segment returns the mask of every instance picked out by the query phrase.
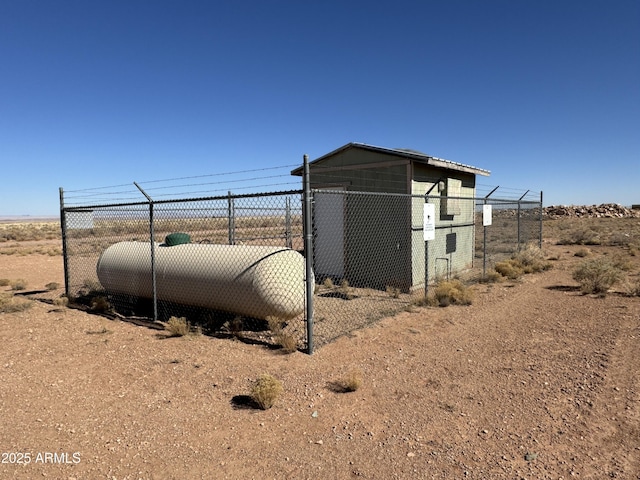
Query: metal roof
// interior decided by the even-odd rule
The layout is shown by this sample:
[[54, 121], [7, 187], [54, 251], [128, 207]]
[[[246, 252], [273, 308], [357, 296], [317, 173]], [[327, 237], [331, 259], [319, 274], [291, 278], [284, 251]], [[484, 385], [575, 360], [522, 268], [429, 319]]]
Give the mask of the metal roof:
[[[394, 149], [355, 142], [351, 142], [310, 162], [310, 166], [321, 163], [325, 160], [341, 152], [350, 148], [355, 148], [377, 152], [404, 158], [417, 162], [441, 168], [486, 176], [490, 175], [491, 171], [456, 162], [435, 157], [429, 155], [415, 150], [398, 148]], [[291, 175], [302, 175], [303, 171], [303, 167], [299, 167], [291, 171]]]

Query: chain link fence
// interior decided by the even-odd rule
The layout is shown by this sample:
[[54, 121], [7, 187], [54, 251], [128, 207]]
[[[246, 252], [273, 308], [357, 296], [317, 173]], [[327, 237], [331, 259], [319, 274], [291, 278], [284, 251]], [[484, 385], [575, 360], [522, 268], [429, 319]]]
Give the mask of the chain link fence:
[[406, 309], [427, 296], [429, 285], [455, 277], [472, 280], [479, 279], [498, 262], [510, 257], [529, 243], [541, 244], [541, 201], [512, 200], [445, 196], [429, 196], [332, 190], [314, 190], [313, 229], [313, 263], [317, 285], [314, 300], [314, 337], [316, 345], [325, 344], [340, 336]]
[[[71, 300], [89, 310], [125, 319], [165, 322], [172, 317], [183, 317], [209, 334], [241, 337], [248, 342], [288, 345], [308, 352], [341, 336], [406, 309], [427, 296], [429, 286], [448, 278], [479, 279], [496, 264], [530, 243], [541, 244], [542, 201], [400, 194], [321, 189], [187, 199], [110, 204], [65, 206], [61, 191], [61, 206], [66, 294]], [[311, 222], [302, 215], [307, 204]]]
[[[495, 264], [510, 257], [524, 247], [532, 244], [541, 248], [542, 244], [542, 201], [524, 200], [488, 199], [476, 199], [476, 257], [482, 259], [483, 273], [493, 268]], [[483, 208], [491, 206], [491, 225], [485, 226], [483, 220]]]
[[91, 310], [124, 318], [166, 321], [172, 317], [182, 317], [211, 334], [242, 336], [245, 340], [266, 343], [285, 342], [295, 348], [306, 348], [304, 317], [305, 303], [305, 262], [302, 253], [302, 215], [301, 190], [254, 195], [231, 195], [182, 201], [142, 202], [119, 205], [95, 205], [88, 207], [61, 207], [62, 219], [66, 293], [69, 298]]

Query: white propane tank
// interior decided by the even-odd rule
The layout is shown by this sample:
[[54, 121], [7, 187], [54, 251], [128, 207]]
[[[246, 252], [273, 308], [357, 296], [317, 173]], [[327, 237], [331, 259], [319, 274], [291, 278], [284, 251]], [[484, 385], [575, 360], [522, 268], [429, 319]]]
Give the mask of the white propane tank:
[[[299, 253], [290, 249], [279, 247], [234, 245], [198, 244], [189, 243], [172, 246], [155, 244], [156, 288], [159, 300], [226, 311], [256, 318], [277, 317], [283, 319], [290, 319], [304, 312], [305, 300], [305, 258]], [[153, 298], [150, 242], [121, 242], [108, 247], [102, 254], [97, 265], [98, 280], [107, 292], [125, 294], [146, 298]]]

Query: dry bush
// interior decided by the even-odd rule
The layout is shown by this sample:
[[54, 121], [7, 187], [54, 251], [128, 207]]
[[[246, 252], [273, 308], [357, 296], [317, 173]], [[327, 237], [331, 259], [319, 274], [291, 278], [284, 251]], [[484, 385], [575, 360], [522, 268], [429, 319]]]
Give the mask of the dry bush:
[[545, 260], [544, 255], [541, 249], [534, 245], [529, 245], [515, 254], [509, 259], [495, 264], [494, 270], [503, 276], [513, 280], [517, 279], [524, 274], [540, 272], [551, 268], [551, 263]]
[[298, 343], [296, 338], [283, 330], [284, 320], [274, 316], [267, 316], [266, 318], [269, 328], [273, 334], [276, 343], [282, 347], [283, 352], [290, 353], [297, 351]]
[[574, 253], [574, 256], [583, 258], [588, 256], [591, 253], [589, 249], [584, 247], [579, 249]]
[[11, 285], [10, 284], [10, 280], [5, 278], [1, 278], [3, 279], [0, 279], [0, 287], [5, 286]]
[[517, 252], [512, 258], [520, 265], [521, 265], [525, 273], [537, 273], [551, 268], [551, 264], [545, 260], [543, 251], [535, 245], [529, 244], [523, 249]]
[[55, 290], [59, 288], [59, 283], [55, 282], [51, 282], [47, 284], [46, 283], [45, 288], [48, 290]]
[[630, 260], [620, 254], [615, 254], [611, 257], [611, 261], [613, 265], [623, 271], [627, 272], [632, 270], [633, 266]]
[[0, 294], [0, 313], [13, 313], [23, 311], [28, 309], [33, 306], [33, 301], [20, 297], [16, 297], [12, 295], [6, 294]]
[[0, 250], [0, 254], [5, 255], [16, 255], [23, 256], [35, 254], [40, 254], [44, 255], [55, 256], [62, 255], [62, 249], [58, 247], [43, 246], [29, 247], [24, 247], [19, 245], [14, 248], [4, 248]]
[[401, 292], [400, 288], [390, 286], [386, 286], [386, 293], [392, 298], [399, 298]]
[[634, 237], [630, 233], [618, 232], [614, 232], [609, 236], [608, 244], [614, 246], [623, 246], [627, 247], [633, 245]]
[[355, 392], [361, 387], [363, 382], [362, 378], [363, 376], [362, 371], [358, 369], [354, 369], [347, 373], [344, 378], [336, 382], [336, 386], [343, 392]]
[[298, 342], [296, 338], [292, 335], [286, 332], [282, 332], [276, 336], [276, 340], [278, 344], [282, 347], [282, 351], [286, 353], [293, 353], [297, 351], [298, 347]]
[[53, 304], [57, 306], [64, 306], [64, 307], [68, 306], [69, 301], [67, 297], [66, 296], [62, 296], [53, 300]]
[[39, 223], [26, 223], [4, 224], [0, 225], [0, 242], [15, 241], [24, 241], [47, 240], [57, 239], [61, 237], [60, 223], [56, 222], [43, 222]]
[[514, 280], [518, 278], [524, 274], [524, 270], [520, 264], [513, 259], [503, 261], [495, 263], [494, 270], [504, 277]]
[[630, 282], [628, 287], [627, 290], [632, 297], [640, 297], [640, 278], [636, 278], [636, 282]]
[[271, 375], [267, 374], [261, 374], [253, 384], [251, 392], [251, 397], [256, 404], [262, 409], [265, 410], [271, 408], [282, 393], [283, 391], [282, 383]]
[[609, 289], [622, 279], [622, 270], [611, 260], [605, 257], [600, 257], [583, 261], [573, 270], [573, 279], [580, 284], [582, 292], [586, 294], [596, 294], [605, 296]]
[[327, 277], [323, 282], [323, 286], [329, 289], [333, 289], [334, 288], [334, 284], [331, 278]]
[[91, 299], [90, 307], [93, 312], [106, 312], [110, 310], [111, 306], [108, 300], [105, 296], [96, 296]]
[[17, 279], [15, 280], [11, 280], [10, 283], [11, 289], [16, 291], [25, 289], [27, 284], [26, 280], [22, 279]]
[[565, 232], [561, 238], [557, 243], [559, 245], [600, 245], [601, 243], [600, 234], [591, 228], [579, 227], [572, 229], [568, 232]]
[[268, 326], [269, 330], [270, 330], [275, 334], [277, 334], [281, 332], [283, 328], [284, 321], [281, 319], [275, 316], [267, 316], [266, 319]]
[[502, 281], [504, 277], [500, 273], [495, 270], [486, 273], [483, 278], [480, 279], [480, 283], [498, 283]]
[[340, 288], [340, 292], [345, 299], [350, 300], [354, 299], [355, 298], [355, 294], [353, 293], [353, 289], [351, 288], [349, 283], [348, 280], [344, 279], [341, 283]]
[[640, 297], [640, 277], [638, 277], [634, 282], [630, 281], [626, 282], [626, 290], [628, 295], [634, 297]]
[[190, 325], [187, 321], [185, 317], [178, 317], [172, 316], [168, 321], [165, 328], [169, 332], [170, 336], [174, 337], [178, 337], [187, 335], [190, 331]]
[[428, 302], [438, 306], [445, 307], [451, 305], [470, 305], [473, 300], [473, 291], [459, 280], [451, 280], [449, 281], [442, 281], [437, 284], [432, 294], [433, 301]]

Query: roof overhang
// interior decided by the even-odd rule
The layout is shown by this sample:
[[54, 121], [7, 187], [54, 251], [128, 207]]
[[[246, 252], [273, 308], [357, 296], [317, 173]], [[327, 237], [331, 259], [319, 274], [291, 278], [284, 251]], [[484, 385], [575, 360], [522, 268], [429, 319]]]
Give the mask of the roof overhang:
[[[321, 163], [327, 159], [347, 149], [354, 148], [382, 153], [406, 159], [413, 162], [429, 165], [437, 168], [441, 168], [478, 175], [486, 176], [490, 176], [490, 171], [483, 169], [435, 157], [419, 152], [413, 150], [397, 149], [393, 149], [375, 146], [362, 143], [352, 142], [318, 158], [309, 163], [310, 167]], [[302, 166], [291, 171], [292, 175], [302, 176], [303, 172]]]

